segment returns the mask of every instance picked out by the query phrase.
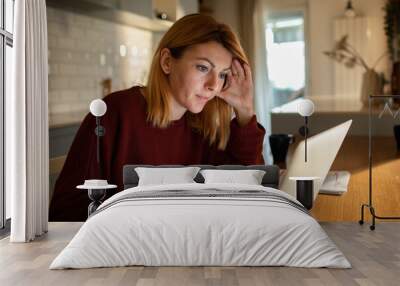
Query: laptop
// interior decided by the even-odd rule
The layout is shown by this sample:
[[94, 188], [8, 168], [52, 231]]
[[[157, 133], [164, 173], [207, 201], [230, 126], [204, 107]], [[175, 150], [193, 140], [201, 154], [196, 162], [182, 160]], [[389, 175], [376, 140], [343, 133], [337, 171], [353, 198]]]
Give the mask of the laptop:
[[324, 181], [345, 138], [352, 123], [352, 119], [341, 124], [313, 136], [307, 139], [307, 162], [305, 162], [305, 144], [304, 140], [300, 142], [289, 160], [286, 174], [282, 178], [279, 189], [286, 192], [296, 198], [296, 182], [288, 179], [291, 177], [300, 177], [304, 176], [316, 177], [320, 178], [314, 181], [314, 200], [315, 200]]

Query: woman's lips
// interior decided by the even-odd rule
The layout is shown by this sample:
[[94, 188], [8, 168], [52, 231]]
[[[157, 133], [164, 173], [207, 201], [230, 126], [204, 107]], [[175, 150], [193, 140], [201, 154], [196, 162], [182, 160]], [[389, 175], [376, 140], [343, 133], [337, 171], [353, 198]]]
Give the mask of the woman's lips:
[[208, 101], [209, 99], [209, 97], [202, 96], [200, 95], [196, 95], [203, 101]]

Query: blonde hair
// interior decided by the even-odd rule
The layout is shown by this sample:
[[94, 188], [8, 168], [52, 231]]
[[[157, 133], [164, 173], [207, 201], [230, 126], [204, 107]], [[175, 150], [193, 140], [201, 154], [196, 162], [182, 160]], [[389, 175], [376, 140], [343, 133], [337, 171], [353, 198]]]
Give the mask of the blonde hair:
[[[218, 22], [210, 16], [199, 14], [192, 14], [184, 17], [175, 22], [162, 38], [154, 55], [149, 74], [148, 83], [144, 91], [147, 102], [147, 111], [148, 115], [147, 119], [152, 122], [154, 126], [161, 128], [167, 127], [170, 122], [170, 111], [169, 107], [170, 101], [170, 96], [168, 93], [168, 80], [160, 65], [160, 58], [161, 50], [168, 48], [174, 58], [180, 58], [188, 47], [198, 44], [214, 41], [220, 44], [242, 63], [248, 64], [248, 60], [238, 39], [229, 26]], [[224, 101], [217, 97], [215, 97], [208, 102], [200, 113], [196, 114], [189, 113], [187, 117], [189, 126], [199, 131], [205, 139], [207, 137], [211, 146], [214, 142], [220, 150], [225, 150], [228, 141], [230, 132], [230, 124], [232, 113], [232, 108]]]

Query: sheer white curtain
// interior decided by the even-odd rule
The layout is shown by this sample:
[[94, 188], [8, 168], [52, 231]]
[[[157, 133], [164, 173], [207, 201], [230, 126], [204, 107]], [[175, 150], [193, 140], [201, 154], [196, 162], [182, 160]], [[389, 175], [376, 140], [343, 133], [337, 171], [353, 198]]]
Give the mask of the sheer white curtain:
[[252, 68], [255, 94], [255, 104], [257, 119], [265, 128], [267, 132], [264, 142], [264, 157], [267, 164], [272, 164], [272, 158], [270, 154], [268, 139], [271, 131], [270, 112], [270, 101], [267, 96], [269, 94], [268, 89], [268, 74], [266, 56], [266, 52], [265, 29], [266, 25], [265, 20], [265, 9], [263, 0], [248, 0], [244, 1], [239, 1], [240, 36], [242, 44], [248, 56]]
[[10, 242], [25, 242], [30, 241], [46, 232], [48, 228], [48, 182], [49, 178], [48, 153], [48, 69], [46, 7], [45, 0], [17, 0], [15, 4], [15, 12], [14, 25], [15, 29], [14, 48], [14, 55], [15, 63], [13, 79], [14, 92], [6, 98], [6, 187], [11, 189], [11, 233]]

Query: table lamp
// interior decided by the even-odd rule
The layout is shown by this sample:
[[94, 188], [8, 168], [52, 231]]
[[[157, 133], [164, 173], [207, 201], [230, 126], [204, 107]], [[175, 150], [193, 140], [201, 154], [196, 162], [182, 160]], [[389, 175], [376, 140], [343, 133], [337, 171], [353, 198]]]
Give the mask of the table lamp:
[[308, 125], [308, 117], [312, 115], [314, 111], [314, 104], [311, 100], [307, 99], [303, 99], [298, 105], [298, 113], [302, 116], [304, 117], [305, 121], [304, 135], [305, 137], [305, 162], [307, 162], [307, 145]]
[[[313, 207], [313, 192], [314, 186], [313, 181], [320, 178], [309, 176], [299, 176], [297, 177], [291, 177], [288, 179], [296, 181], [296, 197], [298, 201], [299, 201], [309, 210]], [[314, 105], [312, 101], [308, 99], [303, 99], [298, 103], [297, 109], [299, 114], [304, 117], [305, 121], [304, 131], [305, 143], [305, 162], [307, 162], [307, 147], [308, 125], [308, 117], [312, 115], [314, 111]]]
[[100, 176], [101, 178], [103, 174], [102, 163], [102, 161], [100, 155], [100, 137], [104, 136], [106, 131], [104, 127], [100, 124], [100, 120], [102, 116], [106, 113], [107, 109], [106, 103], [103, 100], [99, 99], [94, 99], [90, 104], [90, 111], [93, 116], [95, 116], [96, 120], [96, 125], [95, 132], [97, 139], [97, 162], [99, 166]]
[[[99, 179], [92, 179], [90, 180], [85, 180], [84, 184], [76, 187], [79, 189], [84, 189], [88, 190], [88, 195], [91, 200], [91, 202], [88, 207], [88, 216], [92, 215], [97, 209], [100, 206], [106, 195], [106, 191], [117, 187], [116, 185], [112, 185], [108, 184], [107, 180]], [[90, 104], [90, 112], [96, 119], [96, 125], [95, 132], [97, 139], [97, 161], [99, 169], [99, 177], [103, 179], [103, 170], [101, 156], [100, 147], [100, 137], [105, 136], [105, 128], [100, 124], [100, 120], [102, 116], [106, 113], [107, 109], [106, 103], [100, 99], [94, 99]]]

